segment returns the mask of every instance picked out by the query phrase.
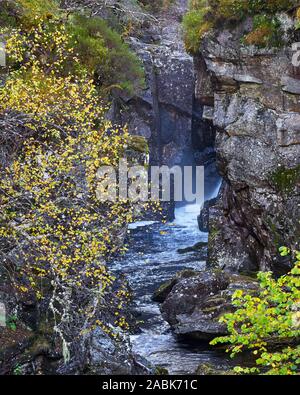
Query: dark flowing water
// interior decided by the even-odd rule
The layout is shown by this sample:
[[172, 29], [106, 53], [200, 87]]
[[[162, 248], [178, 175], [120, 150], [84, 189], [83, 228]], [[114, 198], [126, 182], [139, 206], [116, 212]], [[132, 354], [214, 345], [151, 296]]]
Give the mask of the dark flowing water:
[[166, 368], [170, 374], [193, 374], [199, 365], [205, 363], [227, 369], [232, 363], [223, 352], [214, 351], [206, 344], [196, 344], [180, 341], [172, 332], [169, 326], [162, 318], [158, 303], [153, 302], [151, 298], [155, 290], [164, 282], [170, 279], [179, 271], [185, 269], [205, 270], [205, 262], [206, 256], [205, 251], [201, 251], [179, 254], [178, 249], [192, 246], [200, 241], [207, 242], [208, 234], [200, 232], [197, 225], [197, 216], [200, 208], [196, 206], [187, 206], [176, 209], [176, 220], [172, 223], [163, 224], [147, 222], [135, 223], [130, 226], [129, 245], [129, 252], [115, 264], [115, 270], [125, 274], [134, 292], [135, 308], [139, 319], [143, 322], [140, 333], [130, 336], [134, 352], [144, 357], [153, 364]]

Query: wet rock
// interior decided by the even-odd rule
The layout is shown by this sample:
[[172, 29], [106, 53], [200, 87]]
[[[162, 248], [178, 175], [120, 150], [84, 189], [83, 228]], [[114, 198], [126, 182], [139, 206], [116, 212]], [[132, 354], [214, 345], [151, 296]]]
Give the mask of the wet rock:
[[225, 313], [233, 311], [233, 307], [231, 303], [231, 297], [235, 290], [240, 289], [250, 291], [255, 291], [259, 288], [256, 281], [249, 277], [234, 274], [234, 275], [219, 270], [217, 271], [209, 271], [203, 272], [194, 277], [180, 280], [172, 289], [161, 307], [162, 314], [165, 320], [169, 323], [176, 334], [185, 337], [200, 340], [209, 340], [217, 336], [224, 335], [227, 333], [226, 325], [219, 322], [219, 318]]
[[223, 366], [215, 366], [208, 363], [207, 363], [200, 364], [195, 373], [197, 375], [201, 375], [205, 376], [210, 375], [235, 375], [235, 373], [229, 366], [227, 369]]
[[207, 243], [205, 242], [201, 242], [197, 243], [193, 246], [184, 248], [183, 249], [179, 249], [176, 251], [180, 254], [183, 254], [191, 252], [195, 252], [200, 251], [206, 248], [207, 247]]
[[[206, 148], [201, 150], [202, 151], [196, 151], [194, 155], [196, 163], [200, 165], [208, 166], [216, 161], [216, 154], [212, 144]], [[197, 139], [197, 145], [199, 142], [199, 150], [200, 148], [200, 141], [203, 140], [199, 136], [199, 134], [196, 135], [198, 136], [194, 136], [194, 139]], [[203, 143], [202, 147], [205, 146], [206, 143]], [[202, 136], [202, 132], [200, 128], [200, 133]]]
[[155, 291], [153, 295], [152, 300], [160, 303], [164, 302], [167, 297], [172, 290], [173, 288], [181, 279], [186, 278], [190, 278], [196, 276], [197, 276], [198, 272], [189, 269], [185, 269], [185, 270], [178, 272], [175, 277], [164, 283]]
[[159, 366], [156, 366], [154, 374], [157, 375], [169, 375], [169, 373], [167, 369], [163, 367]]
[[146, 365], [142, 365], [128, 350], [128, 344], [126, 347], [126, 342], [116, 342], [106, 333], [101, 328], [97, 328], [84, 340], [89, 342], [88, 353], [87, 357], [85, 360], [85, 365], [80, 367], [80, 371], [85, 371], [85, 374], [96, 374], [100, 372], [103, 374], [127, 375], [134, 374], [145, 374], [150, 370]]
[[215, 198], [205, 202], [203, 207], [201, 211], [199, 216], [197, 217], [199, 229], [202, 232], [209, 232], [209, 209], [216, 204], [217, 200], [217, 198]]
[[283, 76], [281, 82], [282, 82], [283, 90], [284, 91], [294, 94], [296, 94], [300, 95], [300, 81], [299, 79], [295, 79], [287, 76]]
[[14, 373], [15, 366], [18, 366], [20, 359], [27, 362], [26, 351], [30, 344], [32, 339], [32, 332], [24, 328], [18, 327], [14, 330], [8, 328], [0, 327], [0, 375], [8, 375]]

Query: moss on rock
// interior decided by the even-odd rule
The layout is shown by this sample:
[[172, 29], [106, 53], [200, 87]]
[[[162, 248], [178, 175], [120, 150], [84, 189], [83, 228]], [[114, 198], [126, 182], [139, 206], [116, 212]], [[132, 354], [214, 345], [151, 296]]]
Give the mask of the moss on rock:
[[298, 166], [294, 168], [290, 168], [280, 167], [279, 169], [272, 173], [271, 177], [271, 181], [272, 183], [279, 192], [284, 193], [291, 193], [298, 182], [299, 184], [300, 178], [300, 165], [298, 165]]
[[136, 135], [132, 135], [129, 139], [128, 144], [129, 149], [131, 149], [137, 152], [148, 154], [149, 150], [148, 142], [146, 138], [141, 136]]

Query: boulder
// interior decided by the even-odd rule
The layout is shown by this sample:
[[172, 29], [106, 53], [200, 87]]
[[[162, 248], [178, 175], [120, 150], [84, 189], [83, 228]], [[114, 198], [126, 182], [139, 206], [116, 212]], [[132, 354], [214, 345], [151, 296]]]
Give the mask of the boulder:
[[184, 337], [208, 341], [218, 336], [227, 334], [227, 330], [224, 324], [219, 322], [220, 317], [224, 314], [233, 311], [233, 307], [231, 301], [231, 296], [237, 289], [241, 289], [245, 291], [258, 291], [258, 285], [256, 281], [249, 277], [229, 273], [219, 270], [208, 270], [190, 278], [180, 280], [173, 287], [161, 307], [161, 311], [164, 319], [169, 323], [176, 334]]
[[153, 295], [152, 300], [160, 303], [164, 302], [167, 297], [172, 290], [175, 285], [182, 279], [186, 278], [190, 278], [195, 276], [199, 273], [191, 269], [185, 269], [185, 270], [178, 272], [173, 278], [168, 281], [164, 283], [155, 291]]
[[180, 254], [185, 254], [185, 253], [201, 251], [207, 247], [207, 243], [205, 242], [199, 242], [194, 245], [193, 246], [180, 249], [179, 249], [176, 251]]
[[195, 373], [197, 375], [207, 376], [214, 375], [212, 376], [219, 375], [236, 375], [232, 368], [228, 367], [227, 368], [223, 366], [215, 366], [211, 364], [207, 363], [202, 363], [204, 364], [200, 364]]

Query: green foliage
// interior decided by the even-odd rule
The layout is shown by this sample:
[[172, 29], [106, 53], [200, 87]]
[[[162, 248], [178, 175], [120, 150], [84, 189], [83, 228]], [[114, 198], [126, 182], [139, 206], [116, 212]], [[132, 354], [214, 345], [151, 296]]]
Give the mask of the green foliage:
[[91, 73], [95, 73], [97, 80], [97, 84], [107, 89], [117, 88], [125, 91], [130, 94], [144, 85], [144, 73], [140, 62], [135, 55], [117, 32], [113, 31], [104, 20], [98, 17], [89, 18], [83, 15], [77, 14], [69, 18], [68, 29], [73, 39], [72, 43], [81, 61]]
[[14, 26], [16, 25], [16, 18], [14, 12], [14, 8], [12, 4], [9, 0], [5, 1], [5, 0], [1, 3], [0, 16], [0, 25], [1, 27]]
[[263, 15], [258, 15], [254, 16], [253, 21], [253, 31], [246, 35], [244, 42], [249, 45], [255, 45], [259, 47], [279, 47], [283, 44], [282, 39], [283, 35], [283, 31], [279, 22], [278, 18], [262, 14]]
[[[24, 32], [28, 33], [42, 23], [44, 30], [48, 30], [49, 35], [54, 34], [56, 26], [60, 24], [66, 26], [69, 36], [69, 43], [70, 47], [74, 48], [78, 55], [78, 62], [66, 65], [67, 71], [76, 73], [80, 69], [84, 71], [88, 70], [90, 77], [95, 79], [96, 83], [104, 93], [113, 90], [117, 93], [123, 91], [129, 94], [133, 94], [138, 89], [144, 87], [144, 72], [141, 63], [135, 54], [123, 40], [120, 34], [111, 28], [106, 21], [99, 17], [94, 17], [71, 13], [70, 15], [66, 15], [59, 7], [59, 2], [56, 0], [19, 0], [15, 2], [6, 1], [0, 15], [0, 21], [4, 20], [2, 26], [17, 27], [21, 27]], [[55, 48], [50, 43], [50, 48], [55, 54]], [[71, 67], [76, 68], [76, 70], [71, 70]]]
[[18, 364], [14, 367], [13, 372], [13, 374], [16, 375], [21, 375], [22, 373], [22, 367]]
[[205, 20], [207, 14], [210, 8], [202, 5], [207, 1], [199, 1], [199, 9], [192, 10], [185, 15], [183, 19], [183, 27], [186, 47], [189, 52], [195, 52], [199, 49], [200, 41], [204, 34], [208, 31], [213, 27], [213, 23], [209, 20]]
[[148, 143], [147, 139], [144, 137], [136, 135], [131, 135], [128, 140], [128, 147], [133, 150], [137, 152], [148, 154], [149, 150]]
[[[236, 291], [232, 298], [232, 303], [236, 309], [234, 313], [226, 314], [220, 320], [227, 324], [229, 335], [215, 339], [210, 343], [213, 345], [226, 343], [230, 345], [227, 350], [233, 357], [245, 350], [251, 350], [256, 359], [257, 367], [245, 369], [241, 367], [234, 369], [238, 373], [250, 374], [254, 373], [277, 374], [283, 375], [298, 374], [300, 370], [300, 346], [296, 344], [300, 334], [300, 253], [296, 251], [295, 256], [296, 262], [294, 267], [288, 274], [276, 279], [272, 278], [272, 273], [259, 273], [258, 278], [261, 290], [255, 295], [245, 293], [241, 290]], [[283, 256], [287, 256], [290, 252], [289, 248], [281, 247], [280, 251]]]
[[284, 246], [283, 246], [279, 248], [279, 251], [282, 257], [284, 257], [290, 255], [291, 252], [289, 248]]
[[263, 13], [274, 14], [281, 11], [285, 11], [291, 8], [294, 4], [294, 0], [218, 0], [216, 5], [218, 5], [217, 16], [221, 18], [232, 18], [240, 20], [248, 16], [251, 16]]
[[[14, 29], [4, 29], [0, 32], [5, 36], [7, 55], [14, 64], [13, 68], [9, 67], [6, 81], [0, 88], [0, 116], [10, 125], [7, 132], [4, 127], [1, 133], [7, 133], [15, 142], [16, 136], [20, 137], [20, 143], [11, 160], [4, 163], [0, 179], [0, 253], [8, 257], [3, 265], [10, 275], [11, 284], [19, 297], [26, 294], [37, 303], [41, 302], [53, 320], [55, 335], [61, 337], [64, 357], [69, 360], [68, 340], [70, 327], [75, 328], [78, 336], [83, 335], [77, 322], [85, 322], [83, 330], [88, 331], [99, 326], [113, 337], [118, 337], [119, 327], [126, 330], [128, 326], [122, 312], [123, 306], [129, 298], [128, 291], [123, 285], [115, 284], [115, 277], [106, 269], [105, 260], [111, 255], [124, 249], [118, 236], [128, 222], [132, 221], [137, 206], [128, 200], [103, 201], [98, 198], [103, 191], [103, 176], [99, 176], [98, 171], [101, 165], [117, 166], [128, 147], [129, 136], [126, 127], [122, 128], [104, 119], [107, 108], [88, 71], [83, 67], [74, 67], [81, 62], [75, 49], [71, 45], [74, 39], [70, 34], [66, 20], [55, 18], [46, 21], [41, 18], [38, 24], [29, 28], [23, 24]], [[116, 313], [108, 328], [105, 309], [94, 309], [95, 294], [100, 305], [109, 298], [110, 315]], [[116, 34], [110, 31], [105, 43], [108, 49], [114, 50]], [[97, 22], [94, 32], [88, 21], [84, 19], [95, 36], [103, 33]], [[12, 261], [6, 253], [10, 250], [16, 250]], [[15, 321], [10, 320], [11, 329], [15, 330]], [[122, 54], [118, 53], [114, 58], [115, 62]], [[21, 127], [17, 117], [24, 120]], [[16, 260], [22, 263], [16, 268]], [[122, 45], [119, 37], [118, 45]]]
[[296, 15], [296, 29], [300, 29], [300, 6], [297, 10]]
[[212, 28], [221, 24], [240, 21], [248, 16], [257, 17], [254, 20], [254, 31], [249, 35], [248, 40], [255, 45], [258, 41], [259, 46], [275, 44], [277, 47], [280, 36], [280, 31], [275, 31], [278, 27], [278, 22], [274, 16], [277, 12], [290, 10], [294, 3], [292, 0], [213, 0], [209, 1], [203, 0], [190, 0], [190, 10], [184, 18], [183, 25], [187, 50], [193, 53], [198, 51], [203, 35]]
[[41, 22], [46, 20], [51, 19], [59, 15], [59, 5], [57, 0], [16, 0], [16, 8], [19, 15], [21, 21], [25, 26], [30, 27], [35, 26]]
[[17, 324], [17, 317], [14, 315], [10, 316], [9, 316], [7, 320], [7, 326], [10, 330], [15, 331], [16, 331], [17, 327], [16, 322]]

